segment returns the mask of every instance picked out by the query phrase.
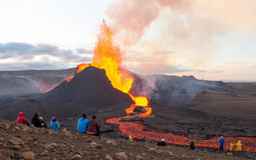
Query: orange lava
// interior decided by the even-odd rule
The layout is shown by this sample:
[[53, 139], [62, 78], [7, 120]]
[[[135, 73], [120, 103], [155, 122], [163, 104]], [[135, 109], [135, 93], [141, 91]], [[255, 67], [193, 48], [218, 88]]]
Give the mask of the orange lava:
[[126, 114], [130, 114], [133, 113], [136, 107], [136, 106], [143, 107], [145, 108], [145, 112], [139, 114], [139, 116], [144, 118], [150, 116], [152, 113], [152, 109], [149, 104], [147, 97], [143, 97], [141, 96], [137, 97], [131, 94], [130, 92], [133, 85], [134, 79], [132, 75], [128, 72], [124, 70], [122, 70], [122, 55], [119, 48], [113, 45], [113, 33], [111, 29], [104, 23], [103, 23], [101, 27], [101, 32], [98, 38], [98, 41], [96, 46], [94, 50], [94, 56], [91, 64], [82, 64], [78, 65], [77, 70], [76, 72], [79, 73], [87, 68], [87, 67], [92, 66], [100, 69], [104, 69], [109, 80], [110, 80], [113, 87], [129, 95], [134, 102], [135, 103], [128, 107], [128, 113], [126, 109]]
[[[129, 137], [133, 137], [133, 139], [141, 140], [160, 141], [162, 140], [160, 139], [165, 139], [166, 143], [170, 144], [188, 146], [191, 140], [188, 137], [180, 135], [176, 135], [171, 133], [166, 133], [160, 132], [150, 131], [147, 129], [141, 124], [133, 122], [125, 122], [119, 120], [121, 119], [117, 117], [113, 117], [106, 120], [107, 125], [108, 124], [117, 125], [120, 132], [123, 136]], [[229, 151], [229, 144], [237, 140], [241, 140], [242, 144], [242, 151], [246, 152], [255, 153], [256, 153], [256, 137], [225, 137], [225, 151]], [[196, 147], [201, 148], [218, 149], [218, 139], [217, 137], [213, 137], [213, 138], [205, 140], [201, 140], [195, 141]]]
[[69, 77], [68, 75], [65, 79], [66, 82], [69, 82], [75, 77], [71, 75]]
[[89, 64], [79, 64], [76, 69], [76, 73], [78, 74], [79, 73], [91, 65]]

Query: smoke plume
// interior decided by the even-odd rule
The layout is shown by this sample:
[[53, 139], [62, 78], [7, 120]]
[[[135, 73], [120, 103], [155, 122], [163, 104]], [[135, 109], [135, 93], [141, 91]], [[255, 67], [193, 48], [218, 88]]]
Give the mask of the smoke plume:
[[[143, 60], [141, 64], [128, 62], [137, 66], [139, 70], [145, 70], [145, 66], [150, 66], [150, 68], [158, 68], [161, 70], [168, 71], [168, 67], [173, 69], [174, 66], [184, 66], [194, 68], [204, 63], [209, 63], [216, 52], [216, 42], [221, 36], [231, 32], [236, 32], [247, 33], [256, 31], [256, 0], [146, 0], [116, 0], [109, 8], [106, 12], [112, 26], [116, 33], [116, 38], [122, 48], [127, 54], [129, 60], [132, 54], [133, 59], [146, 59], [150, 57], [151, 61], [145, 65]], [[142, 49], [140, 54], [133, 53], [132, 50], [137, 50]]]

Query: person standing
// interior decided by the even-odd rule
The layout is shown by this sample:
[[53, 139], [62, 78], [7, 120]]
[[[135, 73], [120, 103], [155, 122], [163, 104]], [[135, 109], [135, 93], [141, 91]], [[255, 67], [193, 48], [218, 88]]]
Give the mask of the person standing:
[[25, 113], [23, 112], [19, 112], [19, 113], [16, 119], [16, 124], [21, 124], [29, 126], [31, 125], [29, 123], [25, 116]]
[[223, 136], [220, 136], [219, 140], [218, 138], [219, 150], [219, 151], [223, 152], [224, 150], [225, 140]]
[[237, 140], [237, 142], [235, 144], [234, 151], [239, 152], [243, 151], [242, 150], [242, 144], [241, 140]]
[[82, 116], [78, 119], [77, 124], [77, 131], [81, 134], [85, 134], [87, 132], [89, 121], [87, 118], [86, 114], [82, 114]]

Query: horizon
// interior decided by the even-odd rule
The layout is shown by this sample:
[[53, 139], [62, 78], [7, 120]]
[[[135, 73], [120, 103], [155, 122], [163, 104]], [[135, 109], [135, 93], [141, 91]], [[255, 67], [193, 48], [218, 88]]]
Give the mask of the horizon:
[[41, 0], [36, 1], [30, 0], [25, 0], [19, 1], [15, 0], [3, 1], [0, 7], [0, 17], [2, 20], [0, 43], [0, 71], [31, 70], [51, 70], [72, 68], [81, 63], [90, 63], [92, 58], [93, 49], [95, 45], [99, 31], [99, 27], [103, 20], [110, 25], [117, 34], [116, 43], [122, 50], [124, 62], [123, 66], [129, 70], [145, 74], [167, 74], [181, 76], [192, 75], [199, 79], [238, 82], [256, 82], [256, 47], [254, 43], [256, 40], [256, 23], [253, 18], [256, 14], [256, 12], [253, 7], [256, 3], [252, 0], [238, 0], [234, 2], [232, 0], [214, 1], [190, 0], [188, 4], [181, 1], [167, 1], [163, 3], [159, 0], [151, 0], [145, 7], [141, 7], [140, 1], [132, 0], [128, 2], [123, 0], [104, 0], [100, 3], [94, 2], [87, 2], [80, 0], [71, 1], [65, 0], [61, 1]]
[[[205, 79], [201, 79], [193, 75], [185, 75], [179, 74], [181, 75], [173, 74], [168, 74], [154, 73], [152, 74], [146, 74], [146, 76], [155, 76], [159, 75], [170, 76], [183, 77], [191, 77], [191, 76], [198, 80], [207, 81], [219, 81], [227, 83], [256, 83], [256, 79], [255, 81], [242, 81], [236, 80], [238, 81], [234, 80], [213, 80]], [[72, 70], [76, 68], [74, 67], [70, 68], [54, 69], [34, 69], [18, 70], [0, 70], [0, 72], [21, 72], [38, 71], [63, 71]], [[145, 76], [144, 74], [140, 74], [136, 72], [133, 72], [138, 75], [142, 75]]]

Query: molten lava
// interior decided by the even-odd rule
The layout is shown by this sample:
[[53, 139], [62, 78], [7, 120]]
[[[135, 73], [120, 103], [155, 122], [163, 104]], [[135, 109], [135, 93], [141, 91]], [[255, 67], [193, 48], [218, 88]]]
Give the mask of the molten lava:
[[101, 33], [99, 37], [99, 39], [94, 51], [94, 55], [92, 63], [93, 66], [99, 68], [104, 69], [106, 72], [107, 77], [109, 78], [111, 82], [113, 87], [125, 93], [129, 93], [133, 83], [133, 77], [127, 72], [121, 69], [122, 59], [120, 51], [117, 47], [113, 46], [113, 34], [109, 27], [105, 24], [103, 24], [101, 28]]
[[119, 48], [113, 45], [113, 33], [109, 27], [104, 23], [101, 27], [101, 34], [99, 35], [97, 44], [94, 50], [94, 56], [91, 64], [82, 64], [78, 65], [77, 70], [76, 72], [79, 73], [88, 67], [91, 66], [102, 69], [104, 69], [106, 73], [106, 75], [111, 82], [113, 87], [129, 95], [133, 101], [134, 103], [126, 109], [126, 114], [133, 114], [137, 106], [142, 107], [144, 108], [145, 112], [139, 114], [140, 117], [144, 118], [150, 116], [152, 113], [152, 109], [149, 104], [147, 97], [143, 97], [141, 96], [137, 97], [132, 95], [130, 92], [133, 85], [134, 80], [133, 76], [126, 71], [121, 69], [122, 65], [122, 58], [121, 53]]
[[66, 82], [70, 82], [74, 77], [75, 76], [70, 75], [66, 77], [65, 80]]
[[76, 73], [78, 74], [79, 73], [91, 65], [89, 64], [79, 64], [76, 69]]
[[140, 113], [140, 117], [145, 118], [152, 114], [152, 110], [153, 112], [152, 108], [151, 108], [148, 100], [147, 97], [140, 96], [138, 97], [134, 97], [130, 94], [129, 94], [132, 99], [133, 100], [135, 104], [130, 105], [126, 110], [125, 109], [127, 115], [129, 115], [133, 114], [135, 110], [138, 107], [136, 106], [143, 107], [145, 111], [142, 113]]
[[[171, 133], [167, 133], [154, 131], [150, 130], [141, 124], [139, 123], [123, 121], [119, 118], [117, 117], [107, 118], [106, 123], [114, 125], [117, 125], [120, 132], [123, 136], [127, 137], [131, 137], [136, 140], [145, 140], [156, 141], [158, 142], [162, 140], [160, 139], [165, 139], [166, 143], [171, 144], [186, 146], [188, 146], [192, 139], [184, 135], [178, 135]], [[256, 141], [256, 137], [233, 137], [229, 136], [231, 137], [225, 137], [225, 148], [224, 146], [225, 151], [229, 151], [229, 146], [230, 142], [234, 142], [238, 140], [241, 140], [243, 145], [242, 150], [242, 151], [247, 152], [256, 153], [256, 146], [255, 148]], [[203, 148], [218, 149], [218, 137], [211, 137], [213, 138], [202, 140], [196, 140], [196, 147], [199, 148]]]

